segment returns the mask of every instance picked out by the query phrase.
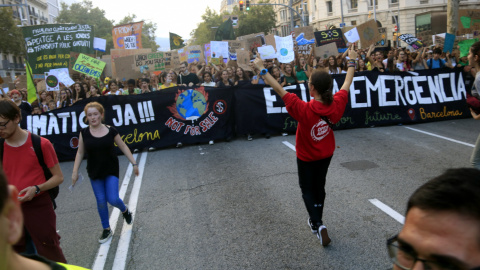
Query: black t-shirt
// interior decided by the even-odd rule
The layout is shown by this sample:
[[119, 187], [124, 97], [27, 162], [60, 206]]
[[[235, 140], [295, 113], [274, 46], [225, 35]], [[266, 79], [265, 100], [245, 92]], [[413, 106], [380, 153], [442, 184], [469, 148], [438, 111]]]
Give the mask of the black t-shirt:
[[109, 131], [104, 137], [94, 137], [90, 132], [89, 127], [82, 129], [81, 132], [83, 139], [85, 150], [87, 154], [87, 170], [89, 177], [93, 180], [100, 179], [104, 179], [109, 175], [119, 177], [119, 163], [118, 158], [115, 152], [114, 137], [119, 133], [114, 127], [108, 126]]
[[178, 74], [180, 75], [177, 78], [177, 84], [184, 84], [188, 86], [191, 81], [193, 84], [197, 84], [200, 82], [199, 79], [196, 74], [192, 73], [187, 74], [189, 75]]

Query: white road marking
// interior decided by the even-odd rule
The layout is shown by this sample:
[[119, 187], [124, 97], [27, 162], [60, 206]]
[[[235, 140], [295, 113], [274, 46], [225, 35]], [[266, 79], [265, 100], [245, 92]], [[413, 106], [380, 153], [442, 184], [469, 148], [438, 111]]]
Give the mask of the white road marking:
[[130, 195], [130, 199], [128, 205], [129, 209], [132, 213], [132, 225], [128, 225], [125, 221], [123, 224], [122, 230], [120, 238], [115, 256], [113, 265], [112, 269], [118, 270], [117, 269], [121, 270], [125, 269], [126, 263], [132, 232], [133, 223], [135, 220], [135, 216], [142, 180], [148, 152], [143, 152], [139, 164], [139, 175], [135, 179], [132, 190]]
[[383, 211], [394, 219], [398, 221], [399, 223], [404, 224], [405, 218], [400, 214], [399, 213], [383, 203], [377, 199], [369, 199], [370, 202], [377, 207]]
[[[107, 242], [100, 245], [96, 258], [92, 267], [92, 270], [103, 270], [106, 262], [107, 256], [111, 245], [112, 237]], [[119, 196], [122, 200], [125, 196], [130, 180], [133, 171], [133, 167], [130, 163], [127, 169], [119, 192]], [[111, 226], [111, 231], [115, 231], [116, 226], [118, 219], [120, 215], [120, 209], [114, 208], [110, 217], [109, 222]], [[138, 154], [134, 153], [133, 156], [136, 161]]]
[[428, 132], [413, 128], [409, 127], [405, 127], [405, 128], [418, 132], [426, 134], [432, 136], [436, 137], [450, 141], [460, 144], [461, 144], [472, 147], [472, 148], [476, 146], [473, 144], [471, 144], [460, 141], [446, 137], [432, 133]]
[[293, 145], [287, 141], [283, 141], [283, 145], [284, 144], [288, 147], [294, 151], [296, 151], [296, 149], [294, 145]]

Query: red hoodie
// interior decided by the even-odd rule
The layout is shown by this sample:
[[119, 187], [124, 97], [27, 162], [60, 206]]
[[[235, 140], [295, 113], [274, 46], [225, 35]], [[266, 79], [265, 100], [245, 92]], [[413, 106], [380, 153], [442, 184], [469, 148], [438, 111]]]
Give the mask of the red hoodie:
[[341, 90], [335, 94], [332, 104], [326, 105], [316, 100], [312, 99], [307, 103], [302, 100], [296, 95], [288, 92], [283, 98], [288, 112], [292, 117], [298, 121], [298, 125], [296, 133], [296, 149], [297, 157], [303, 161], [314, 161], [326, 158], [332, 156], [335, 149], [335, 140], [333, 132], [326, 121], [320, 117], [326, 117], [333, 124], [337, 123], [341, 118], [345, 110], [348, 99], [348, 92], [345, 90]]

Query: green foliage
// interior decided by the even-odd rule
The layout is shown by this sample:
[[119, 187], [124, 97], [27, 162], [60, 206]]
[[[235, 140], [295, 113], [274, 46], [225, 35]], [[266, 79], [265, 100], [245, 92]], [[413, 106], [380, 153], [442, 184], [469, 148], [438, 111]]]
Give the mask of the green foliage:
[[2, 52], [7, 53], [11, 53], [15, 55], [25, 55], [25, 48], [23, 36], [21, 29], [16, 25], [20, 25], [20, 21], [13, 19], [13, 12], [12, 8], [8, 7], [0, 8], [0, 47]]
[[217, 27], [221, 25], [223, 21], [223, 14], [218, 14], [213, 10], [208, 7], [202, 17], [202, 22], [198, 24], [196, 29], [192, 30], [191, 35], [195, 40], [194, 44], [198, 45], [202, 45], [208, 43], [213, 40], [215, 40], [215, 35]]
[[113, 48], [112, 34], [113, 20], [108, 20], [105, 16], [105, 11], [100, 9], [96, 6], [94, 9], [92, 1], [87, 0], [83, 0], [83, 2], [78, 3], [74, 3], [69, 6], [69, 5], [63, 2], [61, 4], [61, 10], [57, 18], [56, 23], [63, 23], [86, 24], [93, 25], [96, 38], [97, 37], [102, 38], [107, 40], [106, 49], [106, 54], [109, 54], [111, 49]]
[[[238, 15], [239, 20], [238, 23], [238, 28], [234, 30], [236, 37], [260, 32], [269, 33], [272, 28], [275, 28], [276, 23], [275, 20], [275, 14], [273, 6], [257, 6], [251, 4], [249, 11], [240, 12], [238, 6], [235, 6], [231, 15]], [[208, 7], [202, 17], [202, 21], [191, 33], [191, 35], [195, 40], [194, 44], [198, 45], [207, 43], [215, 39], [216, 29], [223, 23], [223, 15], [230, 15], [229, 13], [222, 14], [218, 14]]]
[[273, 6], [263, 6], [251, 5], [249, 11], [240, 12], [238, 8], [239, 7], [235, 7], [231, 15], [238, 15], [239, 20], [238, 23], [238, 27], [236, 31], [237, 36], [241, 36], [256, 33], [263, 32], [267, 35], [273, 27], [274, 29], [276, 24], [275, 18], [275, 14]]
[[[152, 22], [144, 22], [142, 29], [142, 42], [143, 48], [151, 48], [152, 52], [156, 52], [160, 46], [156, 43], [155, 38], [155, 33], [157, 28], [157, 24]], [[134, 14], [131, 15], [129, 14], [123, 18], [117, 25], [128, 24], [130, 23], [142, 21], [136, 18], [138, 17]]]

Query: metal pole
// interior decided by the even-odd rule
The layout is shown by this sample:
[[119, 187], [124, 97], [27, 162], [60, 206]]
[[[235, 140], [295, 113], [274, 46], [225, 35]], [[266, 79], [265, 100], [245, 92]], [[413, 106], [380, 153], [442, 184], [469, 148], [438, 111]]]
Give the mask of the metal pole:
[[399, 10], [400, 5], [400, 1], [398, 1], [397, 12], [397, 21], [396, 19], [397, 25], [397, 48], [401, 47], [399, 45], [400, 41], [399, 37], [400, 27], [399, 21], [400, 17], [400, 8]]
[[343, 8], [343, 0], [340, 0], [341, 15], [341, 23], [343, 24], [344, 23]]
[[294, 27], [294, 22], [293, 7], [293, 0], [290, 0], [289, 3], [290, 11], [291, 23], [290, 32], [293, 31]]
[[373, 0], [373, 5], [374, 17], [375, 22], [376, 20], [376, 1], [378, 0]]

